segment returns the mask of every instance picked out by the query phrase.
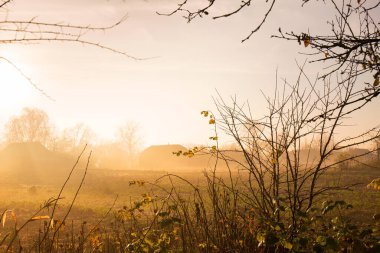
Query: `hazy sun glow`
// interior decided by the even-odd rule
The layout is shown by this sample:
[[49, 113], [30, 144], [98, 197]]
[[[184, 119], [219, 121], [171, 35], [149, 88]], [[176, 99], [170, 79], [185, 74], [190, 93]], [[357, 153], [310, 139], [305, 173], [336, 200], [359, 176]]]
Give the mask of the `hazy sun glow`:
[[28, 80], [16, 69], [12, 65], [4, 61], [0, 61], [0, 90], [1, 88], [0, 97], [0, 108], [5, 109], [12, 109], [19, 104], [22, 104], [32, 96], [33, 90]]
[[[168, 0], [146, 1], [115, 1], [89, 0], [77, 1], [74, 9], [71, 1], [14, 1], [14, 19], [27, 19], [37, 16], [38, 21], [100, 26], [106, 26], [128, 13], [128, 19], [117, 27], [108, 31], [88, 33], [86, 38], [128, 53], [139, 58], [149, 58], [149, 60], [136, 61], [101, 49], [74, 43], [45, 43], [22, 45], [1, 45], [0, 55], [10, 60], [28, 76], [43, 92], [36, 89], [9, 63], [0, 59], [0, 126], [5, 125], [10, 118], [19, 114], [24, 107], [34, 107], [45, 111], [56, 128], [62, 129], [82, 123], [91, 128], [100, 139], [114, 139], [116, 130], [126, 122], [137, 122], [146, 146], [161, 144], [204, 144], [213, 133], [199, 113], [204, 110], [215, 111], [214, 98], [220, 96], [228, 102], [235, 96], [238, 102], [249, 102], [255, 118], [261, 118], [267, 111], [265, 96], [272, 97], [276, 82], [285, 79], [291, 84], [297, 79], [299, 70], [297, 64], [305, 61], [305, 55], [297, 53], [309, 49], [294, 43], [287, 43], [271, 38], [278, 28], [291, 20], [298, 32], [309, 30], [314, 33], [327, 28], [320, 22], [333, 16], [333, 10], [326, 10], [325, 5], [316, 2], [306, 5], [300, 9], [297, 1], [286, 1], [279, 3], [272, 16], [254, 39], [241, 44], [241, 40], [250, 31], [254, 23], [253, 16], [265, 10], [265, 5], [259, 6], [257, 13], [243, 12], [234, 18], [214, 22], [208, 18], [187, 24], [181, 16], [164, 17], [156, 14], [170, 12], [175, 5]], [[378, 112], [379, 100], [368, 106], [367, 113], [360, 113], [358, 120], [364, 127], [371, 123], [376, 124], [377, 117], [371, 117]], [[312, 80], [321, 69], [315, 64], [309, 64], [305, 70]], [[305, 20], [311, 21], [307, 27]]]

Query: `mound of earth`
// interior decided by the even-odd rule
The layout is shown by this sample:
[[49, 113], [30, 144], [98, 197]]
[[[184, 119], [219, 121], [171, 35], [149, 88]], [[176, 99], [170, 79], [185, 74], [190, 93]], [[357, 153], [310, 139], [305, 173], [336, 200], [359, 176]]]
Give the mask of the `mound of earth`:
[[69, 156], [46, 149], [42, 144], [35, 142], [30, 142], [26, 143], [13, 143], [6, 146], [0, 153], [0, 171], [10, 179], [22, 183], [31, 183], [36, 184], [41, 183], [55, 177], [60, 177], [65, 175], [71, 167], [73, 163], [73, 159]]

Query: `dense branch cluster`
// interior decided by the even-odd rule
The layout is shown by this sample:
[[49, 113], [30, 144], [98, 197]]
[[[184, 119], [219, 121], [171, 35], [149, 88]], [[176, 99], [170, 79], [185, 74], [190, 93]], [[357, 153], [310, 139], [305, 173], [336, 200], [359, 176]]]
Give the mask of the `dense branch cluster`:
[[[292, 32], [283, 32], [280, 27], [279, 34], [272, 37], [294, 41], [314, 49], [311, 54], [317, 57], [313, 62], [318, 61], [331, 62], [327, 72], [323, 76], [324, 78], [337, 71], [344, 72], [350, 70], [353, 63], [356, 68], [355, 76], [370, 72], [373, 76], [374, 80], [367, 82], [374, 86], [379, 86], [380, 65], [379, 52], [380, 31], [379, 33], [379, 22], [377, 12], [379, 11], [380, 1], [354, 0], [337, 1], [335, 0], [323, 1], [327, 8], [333, 8], [336, 14], [335, 19], [328, 22], [331, 27], [330, 33], [312, 35], [305, 31], [300, 33]], [[159, 15], [173, 15], [181, 12], [188, 22], [190, 22], [195, 19], [217, 12], [217, 4], [223, 2], [220, 0], [210, 0], [200, 3], [196, 1], [188, 0], [184, 0], [172, 12]], [[236, 8], [213, 16], [212, 19], [227, 18], [240, 12], [245, 9], [259, 3], [248, 0], [236, 1]], [[278, 1], [274, 0], [270, 1], [260, 1], [268, 6], [262, 15], [259, 22], [254, 28], [242, 41], [243, 43], [247, 40], [262, 27]], [[311, 0], [301, 0], [301, 6], [307, 4]]]
[[[219, 121], [219, 129], [231, 136], [239, 146], [234, 152], [240, 153], [244, 158], [244, 163], [231, 156], [231, 151], [220, 150], [219, 156], [228, 163], [236, 163], [248, 173], [250, 178], [245, 185], [255, 203], [263, 213], [259, 215], [272, 216], [281, 201], [286, 202], [285, 206], [291, 206], [295, 216], [297, 212], [309, 210], [318, 196], [332, 189], [331, 186], [321, 185], [317, 186], [316, 182], [327, 171], [348, 160], [358, 158], [352, 157], [334, 160], [330, 158], [339, 151], [375, 140], [380, 137], [380, 130], [377, 126], [356, 136], [351, 136], [338, 140], [334, 140], [334, 135], [344, 124], [345, 118], [350, 115], [356, 106], [349, 103], [353, 93], [354, 79], [337, 86], [332, 85], [328, 80], [324, 85], [325, 89], [322, 93], [316, 89], [316, 83], [310, 83], [302, 71], [296, 85], [289, 85], [291, 88], [290, 93], [276, 92], [276, 96], [272, 99], [268, 98], [269, 112], [267, 116], [258, 120], [254, 120], [249, 107], [240, 105], [234, 99], [231, 106], [220, 99], [217, 105], [221, 117]], [[304, 81], [308, 82], [309, 89], [301, 85]], [[360, 155], [366, 155], [372, 152], [376, 152], [376, 148]], [[304, 143], [310, 143], [306, 147]], [[319, 115], [330, 115], [327, 117]]]
[[368, 85], [379, 86], [380, 64], [380, 50], [379, 46], [380, 38], [379, 21], [375, 14], [379, 10], [380, 0], [376, 3], [365, 3], [358, 0], [359, 4], [349, 2], [338, 5], [335, 1], [331, 1], [336, 13], [335, 19], [329, 22], [331, 29], [331, 34], [327, 35], [314, 35], [307, 33], [300, 33], [288, 32], [284, 33], [279, 29], [280, 34], [273, 37], [296, 41], [301, 45], [303, 43], [306, 47], [309, 46], [317, 51], [311, 54], [317, 57], [316, 61], [331, 62], [327, 72], [321, 77], [326, 77], [332, 73], [339, 71], [343, 74], [354, 67], [356, 73], [349, 73], [351, 77], [369, 73], [373, 75], [374, 80]]
[[[185, 0], [177, 5], [179, 6], [170, 13], [157, 13], [160, 15], [164, 15], [169, 16], [173, 15], [177, 13], [183, 13], [184, 15], [183, 17], [187, 19], [188, 22], [190, 22], [196, 18], [201, 18], [206, 15], [209, 15], [213, 10], [217, 2], [221, 2], [216, 0], [210, 0], [206, 1], [205, 5], [201, 5], [200, 7], [197, 7], [197, 4], [193, 3], [194, 1]], [[238, 1], [236, 8], [228, 11], [221, 14], [215, 15], [211, 18], [214, 19], [226, 18], [238, 13], [247, 7], [251, 6], [252, 2], [251, 0], [245, 0], [241, 1]], [[271, 12], [277, 0], [273, 0], [269, 2], [269, 6], [262, 19], [260, 23], [256, 27], [256, 28], [251, 31], [249, 35], [245, 37], [242, 41], [243, 42], [249, 39], [253, 34], [259, 30], [266, 20], [268, 16]]]

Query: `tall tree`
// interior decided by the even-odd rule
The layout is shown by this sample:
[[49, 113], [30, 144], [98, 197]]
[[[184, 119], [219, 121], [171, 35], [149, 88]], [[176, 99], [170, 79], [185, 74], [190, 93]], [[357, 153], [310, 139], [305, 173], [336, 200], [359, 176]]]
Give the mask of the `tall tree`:
[[87, 126], [82, 123], [79, 123], [75, 125], [75, 126], [67, 128], [64, 129], [61, 136], [55, 141], [55, 148], [63, 152], [69, 152], [67, 153], [73, 152], [76, 154], [87, 144], [91, 144], [94, 140], [95, 139], [95, 135], [91, 129]]
[[139, 151], [140, 151], [142, 144], [142, 138], [139, 132], [139, 127], [137, 123], [132, 122], [128, 122], [119, 128], [116, 134], [117, 138], [117, 140], [122, 150], [124, 150], [126, 159], [127, 159], [127, 165], [129, 168], [133, 168], [137, 163], [137, 156]]
[[39, 109], [35, 108], [24, 108], [20, 116], [14, 117], [6, 124], [5, 135], [6, 142], [10, 143], [19, 142], [39, 142], [46, 146], [50, 141], [52, 135], [51, 130], [51, 126], [48, 115], [43, 111]]

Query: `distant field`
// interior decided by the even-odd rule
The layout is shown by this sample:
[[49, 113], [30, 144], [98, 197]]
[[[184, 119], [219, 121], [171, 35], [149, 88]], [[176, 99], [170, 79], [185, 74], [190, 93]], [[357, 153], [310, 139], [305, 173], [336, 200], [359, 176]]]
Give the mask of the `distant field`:
[[[108, 210], [112, 205], [116, 197], [118, 198], [114, 208], [116, 209], [132, 203], [137, 200], [141, 199], [142, 194], [146, 193], [153, 194], [158, 194], [162, 193], [152, 186], [158, 178], [171, 173], [178, 175], [202, 189], [206, 187], [206, 180], [201, 170], [195, 171], [188, 170], [164, 171], [143, 171], [139, 170], [129, 171], [95, 170], [89, 170], [81, 190], [75, 203], [75, 208], [71, 215], [77, 219], [82, 219], [81, 215], [87, 216], [88, 211], [94, 215], [100, 215]], [[380, 191], [371, 190], [366, 188], [366, 185], [376, 178], [380, 178], [380, 169], [366, 167], [364, 166], [355, 166], [354, 168], [344, 169], [337, 169], [328, 173], [319, 181], [323, 184], [336, 185], [358, 184], [349, 191], [339, 191], [327, 194], [326, 198], [342, 199], [352, 204], [355, 208], [350, 212], [353, 218], [363, 221], [369, 221], [373, 214], [380, 211]], [[11, 184], [1, 180], [0, 189], [0, 205], [1, 209], [14, 209], [16, 214], [20, 217], [28, 217], [45, 201], [49, 198], [57, 196], [60, 189], [60, 185], [64, 182], [64, 178], [52, 180], [50, 184], [39, 185], [29, 184]], [[63, 206], [69, 204], [78, 186], [83, 170], [78, 170], [69, 183], [66, 190], [61, 195], [65, 198], [60, 201]], [[187, 184], [180, 180], [173, 180], [176, 187], [184, 192], [191, 191]], [[162, 187], [169, 189], [170, 185], [168, 180], [161, 180], [158, 184]], [[130, 185], [130, 182], [136, 180], [145, 182], [143, 186]], [[223, 177], [229, 177], [228, 172], [220, 172], [219, 175]], [[152, 192], [153, 187], [156, 191]]]
[[[59, 233], [67, 237], [68, 242], [70, 236], [78, 242], [83, 235], [90, 232], [94, 225], [102, 221], [98, 227], [104, 231], [118, 231], [113, 221], [118, 210], [129, 208], [146, 197], [159, 198], [167, 195], [172, 183], [186, 201], [186, 196], [190, 196], [194, 193], [189, 184], [175, 177], [169, 178], [161, 178], [170, 173], [177, 175], [199, 188], [206, 195], [207, 181], [201, 170], [179, 170], [173, 171], [144, 171], [140, 170], [128, 171], [104, 170], [89, 170], [75, 203], [65, 223], [66, 228]], [[347, 169], [336, 169], [327, 173], [321, 178], [320, 183], [326, 185], [336, 185], [357, 184], [349, 191], [335, 191], [323, 196], [321, 200], [344, 200], [355, 207], [345, 212], [352, 219], [353, 223], [362, 226], [371, 222], [373, 214], [380, 213], [380, 191], [367, 189], [366, 185], [376, 178], [380, 178], [380, 169], [363, 166], [357, 166]], [[41, 205], [51, 197], [56, 197], [65, 178], [53, 178], [45, 184], [16, 184], [2, 178], [0, 182], [0, 211], [11, 210], [15, 217], [8, 216], [4, 221], [4, 227], [0, 229], [1, 234], [11, 233], [16, 219], [19, 226], [35, 215], [35, 211], [39, 209]], [[78, 169], [73, 175], [62, 195], [63, 199], [59, 201], [59, 205], [54, 218], [58, 220], [63, 220], [77, 189], [84, 171]], [[28, 224], [19, 236], [22, 240], [25, 247], [31, 247], [36, 240], [39, 231], [48, 225], [45, 220], [38, 220]], [[140, 222], [142, 227], [148, 227], [152, 216], [153, 209], [143, 213]], [[50, 215], [51, 207], [37, 214], [41, 216]], [[217, 174], [222, 178], [228, 179], [230, 174], [225, 171]], [[237, 172], [233, 172], [232, 177], [238, 176]], [[240, 173], [240, 177], [244, 178], [244, 174]]]

